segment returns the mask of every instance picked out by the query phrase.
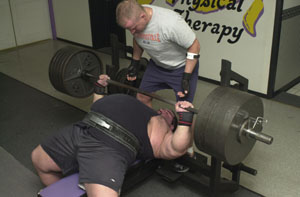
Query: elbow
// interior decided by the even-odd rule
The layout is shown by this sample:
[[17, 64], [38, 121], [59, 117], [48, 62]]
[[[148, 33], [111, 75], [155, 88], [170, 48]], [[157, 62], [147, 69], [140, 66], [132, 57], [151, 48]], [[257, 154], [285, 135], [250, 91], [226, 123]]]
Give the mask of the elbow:
[[197, 38], [196, 38], [193, 43], [188, 49], [188, 52], [196, 53], [199, 54], [200, 52], [200, 44]]
[[173, 154], [172, 154], [174, 158], [177, 158], [182, 156], [187, 153], [187, 151], [189, 147], [189, 145], [187, 144], [183, 144], [185, 145], [175, 146], [173, 144]]
[[200, 44], [198, 40], [199, 39], [195, 39], [195, 41], [194, 41], [196, 44], [195, 43], [196, 47], [195, 46], [197, 53], [200, 53]]

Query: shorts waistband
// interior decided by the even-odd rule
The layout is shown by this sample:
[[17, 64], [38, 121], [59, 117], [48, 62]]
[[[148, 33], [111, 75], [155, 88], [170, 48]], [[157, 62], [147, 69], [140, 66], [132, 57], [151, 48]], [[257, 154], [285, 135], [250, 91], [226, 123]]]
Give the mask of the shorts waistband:
[[140, 147], [140, 145], [138, 139], [131, 133], [126, 129], [120, 125], [105, 116], [100, 113], [99, 113], [91, 111], [84, 117], [83, 122], [97, 129], [122, 144], [135, 153], [136, 156], [139, 151]]

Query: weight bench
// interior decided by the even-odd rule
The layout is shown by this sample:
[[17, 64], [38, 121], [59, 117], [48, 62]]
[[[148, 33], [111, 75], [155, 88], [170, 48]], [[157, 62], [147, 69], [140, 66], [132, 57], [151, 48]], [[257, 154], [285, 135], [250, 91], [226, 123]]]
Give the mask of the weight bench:
[[[37, 195], [39, 197], [80, 197], [87, 196], [85, 191], [78, 186], [79, 182], [79, 175], [80, 174], [76, 173], [65, 177], [58, 181], [46, 187], [40, 191]], [[153, 159], [155, 160], [144, 161], [138, 160], [133, 163], [127, 171], [125, 177], [124, 181], [121, 192], [124, 193], [153, 174], [157, 168], [160, 163], [160, 160]]]

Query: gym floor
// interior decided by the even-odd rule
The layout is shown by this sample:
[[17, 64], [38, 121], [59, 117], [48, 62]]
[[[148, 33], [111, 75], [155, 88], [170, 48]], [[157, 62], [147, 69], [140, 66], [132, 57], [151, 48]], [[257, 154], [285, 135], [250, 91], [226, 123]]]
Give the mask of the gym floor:
[[[263, 132], [274, 137], [274, 144], [268, 145], [257, 142], [253, 149], [243, 162], [246, 165], [257, 170], [258, 173], [255, 177], [246, 173], [241, 173], [241, 185], [249, 189], [265, 196], [276, 197], [291, 196], [295, 197], [300, 195], [300, 170], [299, 166], [300, 160], [299, 154], [300, 146], [300, 108], [289, 104], [263, 98], [264, 108], [264, 117], [269, 121], [264, 126]], [[59, 92], [52, 87], [48, 78], [48, 69], [49, 63], [55, 52], [62, 47], [71, 44], [55, 40], [47, 40], [41, 42], [9, 50], [0, 51], [0, 72], [24, 83], [46, 94], [63, 101], [84, 111], [88, 111], [92, 101], [91, 97], [82, 99], [73, 98], [69, 96]], [[208, 95], [217, 85], [209, 83], [199, 80], [196, 95], [194, 101], [195, 108], [199, 108], [201, 104]], [[111, 56], [100, 52], [97, 52], [104, 66], [111, 63]], [[175, 100], [174, 93], [168, 90], [158, 92], [158, 94], [164, 97]], [[300, 90], [299, 85], [297, 85], [288, 91], [289, 94], [294, 94], [299, 101]], [[1, 157], [0, 162], [0, 172], [4, 172], [4, 166], [6, 159], [13, 159], [11, 154], [7, 154], [7, 158]], [[167, 105], [158, 101], [154, 101], [154, 109]], [[122, 58], [121, 64], [127, 66], [130, 62]], [[229, 177], [230, 174], [224, 169], [222, 173], [224, 177]], [[16, 165], [17, 168], [27, 171], [22, 165]], [[33, 173], [29, 175], [36, 179], [37, 175]], [[5, 150], [0, 143], [0, 152]], [[23, 180], [30, 185], [31, 181]], [[19, 92], [15, 92], [15, 96], [18, 97]], [[4, 190], [0, 184], [0, 192]], [[2, 128], [0, 128], [0, 139], [1, 137]], [[2, 176], [2, 182], [5, 181]]]

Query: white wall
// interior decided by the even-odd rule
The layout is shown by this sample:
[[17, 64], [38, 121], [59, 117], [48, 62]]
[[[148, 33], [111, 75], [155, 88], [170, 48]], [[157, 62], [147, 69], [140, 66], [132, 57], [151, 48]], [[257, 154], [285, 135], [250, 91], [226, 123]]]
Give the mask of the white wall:
[[53, 7], [55, 19], [55, 23], [57, 35], [57, 37], [63, 39], [81, 44], [88, 46], [92, 46], [92, 38], [90, 21], [89, 8], [88, 0], [53, 0]]
[[[300, 46], [300, 15], [293, 15], [291, 11], [286, 11], [283, 15], [282, 20], [280, 38], [280, 43], [279, 48], [277, 68], [275, 84], [275, 91], [279, 90], [300, 76]], [[295, 11], [294, 13], [296, 13], [296, 9]]]
[[31, 43], [43, 40], [52, 38], [50, 21], [48, 5], [48, 0], [1, 0], [0, 5], [0, 24], [1, 28], [0, 33], [0, 49], [4, 49], [12, 47]]
[[300, 5], [300, 1], [298, 0], [284, 0], [283, 3], [284, 1], [283, 8], [284, 9], [286, 9], [291, 8], [297, 6], [299, 6]]
[[3, 49], [15, 47], [16, 45], [14, 34], [13, 26], [10, 9], [9, 2], [8, 0], [1, 0], [0, 3], [0, 27], [1, 25], [0, 32], [0, 50]]
[[52, 38], [48, 4], [48, 0], [11, 0], [11, 7], [14, 24], [16, 37], [17, 45], [22, 45], [42, 40]]

